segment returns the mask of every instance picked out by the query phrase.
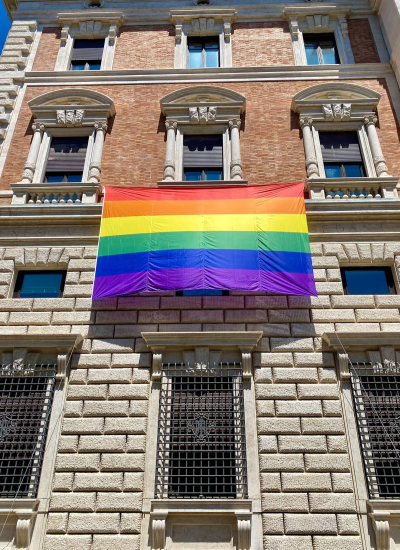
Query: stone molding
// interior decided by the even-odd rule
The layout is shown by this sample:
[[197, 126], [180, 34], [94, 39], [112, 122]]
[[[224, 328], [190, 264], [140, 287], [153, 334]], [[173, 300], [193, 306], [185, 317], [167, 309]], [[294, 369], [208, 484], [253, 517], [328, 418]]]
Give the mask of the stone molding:
[[[50, 204], [93, 204], [98, 202], [100, 193], [100, 183], [66, 184], [53, 184], [45, 183], [35, 184], [11, 183], [12, 195], [12, 204]], [[52, 195], [55, 199], [49, 199]], [[76, 196], [78, 199], [71, 199]], [[66, 198], [68, 195], [70, 198]]]
[[39, 499], [10, 499], [2, 498], [0, 501], [0, 520], [3, 525], [5, 521], [6, 523], [15, 523], [14, 548], [20, 550], [29, 548], [31, 541], [32, 533], [38, 511]]
[[222, 351], [231, 349], [238, 349], [242, 355], [242, 360], [243, 374], [244, 378], [251, 378], [252, 374], [252, 360], [251, 353], [256, 347], [262, 336], [262, 332], [246, 332], [194, 332], [188, 333], [170, 332], [155, 333], [147, 332], [143, 332], [142, 336], [148, 346], [153, 353], [152, 372], [152, 376], [153, 380], [159, 380], [161, 376], [161, 371], [163, 359], [163, 352], [173, 350], [194, 350], [194, 360], [197, 365], [205, 361], [209, 362], [209, 354], [210, 350], [215, 350]]
[[[397, 186], [399, 182], [399, 177], [390, 177], [346, 178], [309, 178], [306, 183], [306, 187], [310, 192], [310, 199], [314, 200], [329, 199], [333, 198], [329, 194], [330, 191], [336, 192], [340, 190], [343, 194], [342, 198], [336, 194], [334, 198], [340, 199], [341, 201], [355, 198], [350, 194], [356, 190], [359, 192], [366, 191], [367, 195], [364, 197], [370, 199], [374, 198], [379, 199], [383, 198], [390, 199], [398, 199]], [[357, 201], [363, 200], [364, 194], [357, 198]]]
[[323, 334], [322, 337], [328, 345], [337, 351], [342, 351], [344, 347], [346, 351], [360, 351], [360, 349], [366, 350], [383, 346], [400, 346], [400, 332], [376, 332], [370, 331], [368, 332], [357, 332], [353, 333], [341, 332], [328, 332]]
[[383, 500], [377, 499], [367, 501], [368, 514], [372, 521], [375, 533], [376, 545], [376, 550], [390, 550], [392, 539], [390, 533], [397, 528], [400, 518], [400, 499]]

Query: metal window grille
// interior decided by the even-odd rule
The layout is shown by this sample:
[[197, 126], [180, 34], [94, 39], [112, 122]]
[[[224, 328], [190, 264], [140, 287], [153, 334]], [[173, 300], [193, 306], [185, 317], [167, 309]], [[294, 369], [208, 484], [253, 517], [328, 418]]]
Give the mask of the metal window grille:
[[0, 498], [35, 498], [37, 494], [52, 404], [57, 366], [53, 365], [39, 365], [24, 367], [16, 369], [12, 366], [2, 365], [0, 372]]
[[400, 498], [400, 366], [387, 367], [379, 364], [373, 366], [368, 363], [350, 365], [352, 390], [356, 413], [358, 430], [370, 498]]
[[221, 364], [199, 368], [183, 365], [163, 365], [161, 385], [157, 451], [156, 498], [247, 498], [247, 475], [242, 368], [240, 364]]

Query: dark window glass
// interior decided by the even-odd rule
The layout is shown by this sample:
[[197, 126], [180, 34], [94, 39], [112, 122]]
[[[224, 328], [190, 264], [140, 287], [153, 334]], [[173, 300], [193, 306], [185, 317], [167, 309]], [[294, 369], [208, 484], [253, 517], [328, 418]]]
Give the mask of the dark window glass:
[[219, 67], [219, 41], [218, 37], [210, 37], [206, 38], [188, 38], [188, 68], [214, 68]]
[[72, 61], [71, 64], [71, 70], [75, 71], [94, 70], [100, 70], [101, 64], [99, 61], [88, 61], [84, 62], [80, 61]]
[[100, 70], [101, 62], [103, 54], [104, 44], [104, 39], [75, 39], [71, 59], [71, 70], [77, 71], [82, 70]]
[[14, 291], [14, 298], [56, 298], [61, 297], [64, 287], [66, 272], [64, 271], [30, 271], [32, 272], [21, 271], [18, 275]]
[[176, 293], [177, 296], [229, 296], [229, 291], [225, 290], [207, 289], [198, 289], [194, 290], [178, 291]]
[[81, 182], [87, 151], [88, 137], [53, 137], [51, 143], [50, 151], [46, 166], [45, 181], [50, 183], [65, 182]]
[[45, 182], [50, 183], [57, 183], [64, 182], [62, 183], [69, 182], [69, 183], [76, 182], [74, 183], [83, 181], [82, 180], [82, 174], [63, 172], [59, 172], [61, 173], [46, 173], [45, 178]]
[[307, 65], [315, 65], [338, 64], [340, 63], [334, 35], [333, 33], [329, 33], [325, 34], [304, 34], [303, 36], [307, 61]]
[[341, 273], [343, 284], [345, 294], [356, 295], [367, 295], [380, 294], [384, 295], [391, 294], [396, 294], [396, 290], [393, 278], [391, 267], [347, 267], [345, 268], [341, 268]]
[[222, 180], [223, 176], [222, 141], [222, 135], [216, 135], [192, 136], [188, 135], [184, 136], [183, 147], [183, 155], [184, 177], [185, 181], [203, 181]]
[[365, 177], [365, 171], [357, 134], [357, 132], [320, 132], [319, 135], [323, 160], [324, 162], [325, 174], [327, 178], [354, 177]]

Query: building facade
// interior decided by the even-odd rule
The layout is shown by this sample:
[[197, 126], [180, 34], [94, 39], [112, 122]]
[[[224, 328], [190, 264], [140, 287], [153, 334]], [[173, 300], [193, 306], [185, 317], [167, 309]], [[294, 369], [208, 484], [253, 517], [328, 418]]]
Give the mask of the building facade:
[[[400, 167], [400, 92], [395, 72], [394, 18], [381, 15], [384, 8], [397, 14], [395, 1], [277, 2], [206, 0], [131, 2], [108, 0], [63, 1], [3, 0], [13, 22], [0, 59], [0, 423], [0, 548], [42, 550], [215, 550], [392, 550], [400, 547], [400, 296], [400, 203], [397, 192]], [[255, 185], [304, 181], [306, 210], [318, 297], [231, 292], [175, 292], [91, 300], [101, 218], [103, 186]]]

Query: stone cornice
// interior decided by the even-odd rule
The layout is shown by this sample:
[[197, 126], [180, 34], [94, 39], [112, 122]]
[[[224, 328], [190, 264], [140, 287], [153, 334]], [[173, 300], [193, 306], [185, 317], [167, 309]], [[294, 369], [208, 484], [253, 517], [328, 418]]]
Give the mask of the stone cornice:
[[48, 334], [41, 336], [37, 334], [33, 335], [25, 334], [0, 334], [0, 348], [11, 348], [15, 347], [22, 348], [53, 348], [59, 351], [67, 351], [82, 340], [82, 335], [78, 333], [68, 334], [58, 334]]
[[387, 345], [392, 346], [400, 346], [400, 332], [381, 332], [367, 331], [365, 332], [356, 332], [352, 333], [346, 332], [331, 332], [325, 333], [321, 336], [329, 346], [334, 348], [336, 351], [344, 353], [343, 348], [347, 351], [363, 349], [362, 350], [374, 348]]

